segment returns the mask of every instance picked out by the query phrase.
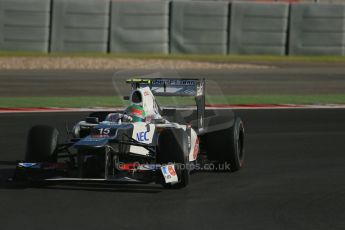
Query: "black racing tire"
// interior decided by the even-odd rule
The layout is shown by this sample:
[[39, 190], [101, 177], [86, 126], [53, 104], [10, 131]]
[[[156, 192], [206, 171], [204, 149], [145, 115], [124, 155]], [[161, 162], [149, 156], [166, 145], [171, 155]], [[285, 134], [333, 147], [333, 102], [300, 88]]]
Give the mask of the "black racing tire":
[[217, 168], [220, 170], [227, 170], [226, 164], [230, 164], [230, 171], [234, 172], [239, 170], [243, 167], [244, 161], [244, 139], [245, 135], [244, 124], [240, 117], [236, 117], [233, 126], [225, 129], [206, 134], [206, 149], [207, 155], [209, 160], [213, 160], [219, 163]]
[[43, 125], [39, 125], [31, 128], [29, 131], [27, 139], [27, 145], [26, 149], [25, 162], [56, 162], [57, 160], [55, 152], [58, 144], [59, 133], [57, 129], [49, 126]]
[[172, 163], [180, 167], [174, 167], [179, 180], [176, 184], [168, 184], [164, 183], [164, 178], [161, 184], [166, 188], [177, 189], [182, 188], [187, 186], [189, 182], [190, 171], [188, 167], [189, 158], [188, 153], [188, 140], [186, 132], [182, 129], [169, 128], [162, 131], [159, 136], [158, 141], [158, 146], [157, 163], [162, 165]]

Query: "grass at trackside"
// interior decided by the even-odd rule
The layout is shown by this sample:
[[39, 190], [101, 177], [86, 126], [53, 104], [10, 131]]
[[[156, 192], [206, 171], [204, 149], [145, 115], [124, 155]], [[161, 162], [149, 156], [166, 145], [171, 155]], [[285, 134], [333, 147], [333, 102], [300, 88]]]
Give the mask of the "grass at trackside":
[[[4, 97], [0, 98], [0, 108], [10, 108], [33, 107], [106, 107], [125, 106], [128, 104], [123, 101], [121, 97], [115, 96], [106, 96], [102, 97]], [[215, 96], [208, 96], [206, 100], [208, 104], [345, 104], [345, 94], [332, 94], [328, 95], [237, 95]], [[189, 105], [193, 104], [193, 98], [165, 98], [163, 99], [159, 99], [160, 105]]]
[[122, 102], [120, 97], [0, 97], [0, 108], [11, 108], [32, 107], [95, 107], [121, 106]]
[[170, 55], [158, 54], [113, 54], [91, 53], [49, 53], [49, 54], [33, 52], [0, 52], [0, 57], [77, 57], [100, 58], [118, 58], [141, 59], [154, 59], [177, 60], [206, 61], [207, 62], [312, 62], [341, 63], [345, 62], [345, 56], [286, 56], [264, 55], [178, 55], [174, 54]]

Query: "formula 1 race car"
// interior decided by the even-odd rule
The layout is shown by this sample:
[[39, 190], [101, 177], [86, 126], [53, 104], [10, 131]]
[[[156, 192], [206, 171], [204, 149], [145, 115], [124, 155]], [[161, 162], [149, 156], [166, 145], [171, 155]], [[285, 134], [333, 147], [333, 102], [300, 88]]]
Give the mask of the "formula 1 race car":
[[[233, 111], [222, 109], [205, 109], [205, 80], [193, 79], [174, 79], [152, 78], [150, 79], [131, 79], [126, 81], [131, 85], [131, 95], [125, 99], [130, 100], [130, 104], [141, 105], [146, 115], [145, 120], [134, 122], [130, 116], [122, 111], [104, 112], [93, 112], [84, 120], [77, 123], [70, 133], [70, 137], [66, 143], [60, 143], [59, 133], [57, 129], [49, 126], [38, 125], [31, 128], [28, 135], [25, 160], [17, 164], [12, 180], [20, 182], [57, 182], [61, 181], [90, 182], [129, 182], [150, 183], [154, 182], [162, 185], [166, 188], [181, 188], [188, 185], [191, 170], [198, 169], [207, 163], [214, 163], [219, 170], [220, 165], [230, 166], [223, 169], [231, 172], [239, 170], [243, 166], [244, 152], [244, 125], [241, 118], [235, 116]], [[161, 108], [158, 104], [155, 96], [191, 96], [195, 98], [196, 107], [180, 108]]]

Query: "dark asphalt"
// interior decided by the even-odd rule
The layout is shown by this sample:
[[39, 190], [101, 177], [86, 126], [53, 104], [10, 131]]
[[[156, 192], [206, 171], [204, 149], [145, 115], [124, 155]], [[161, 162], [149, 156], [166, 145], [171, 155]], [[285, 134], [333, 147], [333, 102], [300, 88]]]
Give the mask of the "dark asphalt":
[[[240, 172], [231, 174], [207, 172], [192, 174], [190, 186], [185, 189], [173, 191], [164, 190], [155, 185], [133, 186], [118, 185], [98, 186], [55, 186], [48, 188], [30, 188], [21, 190], [7, 189], [2, 181], [0, 192], [0, 225], [2, 230], [15, 229], [84, 229], [221, 229], [258, 230], [297, 229], [306, 230], [345, 229], [345, 109], [312, 109], [310, 110], [242, 110], [238, 112], [246, 122], [247, 132], [245, 168]], [[63, 130], [65, 120], [69, 120], [71, 124], [86, 115], [85, 113], [48, 113], [44, 114], [0, 114], [0, 141], [1, 147], [0, 160], [11, 160], [22, 159], [26, 132], [32, 124], [42, 123], [54, 125]], [[10, 173], [3, 166], [1, 172], [2, 180]]]
[[[273, 94], [343, 94], [345, 91], [345, 65], [314, 65], [309, 66], [295, 65], [275, 65], [273, 69], [248, 69], [226, 70], [178, 71], [160, 71], [160, 75], [149, 75], [152, 77], [162, 76], [166, 77], [205, 78], [207, 81], [207, 94]], [[129, 78], [141, 76], [148, 73], [157, 72], [155, 71], [127, 71], [125, 72], [107, 71], [28, 71], [18, 70], [4, 71], [0, 71], [0, 96], [6, 97], [21, 96], [110, 96], [119, 94], [124, 95], [128, 93], [128, 86], [125, 85], [124, 80]]]

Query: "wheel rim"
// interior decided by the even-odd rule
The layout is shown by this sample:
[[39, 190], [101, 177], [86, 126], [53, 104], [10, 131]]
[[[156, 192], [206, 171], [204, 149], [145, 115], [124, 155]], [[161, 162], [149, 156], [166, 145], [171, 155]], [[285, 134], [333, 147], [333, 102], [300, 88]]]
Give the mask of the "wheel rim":
[[243, 148], [244, 131], [242, 126], [241, 124], [240, 128], [237, 141], [237, 149], [239, 162], [241, 167], [242, 167], [243, 163], [243, 157], [244, 153]]

